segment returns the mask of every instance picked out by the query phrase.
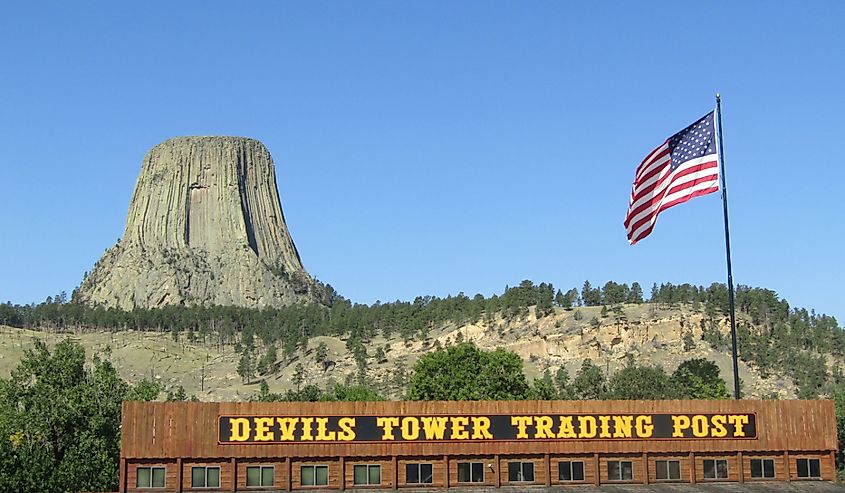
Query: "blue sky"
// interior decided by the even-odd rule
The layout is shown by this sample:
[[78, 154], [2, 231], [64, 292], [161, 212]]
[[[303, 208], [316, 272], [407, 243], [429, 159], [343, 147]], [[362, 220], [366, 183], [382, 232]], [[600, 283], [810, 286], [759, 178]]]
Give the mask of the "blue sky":
[[720, 196], [714, 193], [663, 212], [652, 235], [632, 248], [622, 225], [635, 166], [654, 146], [713, 108], [715, 91], [722, 93], [735, 282], [773, 289], [792, 303], [845, 319], [840, 286], [843, 280], [843, 162], [837, 149], [845, 132], [843, 2], [498, 2], [494, 1], [236, 2], [18, 2], [0, 3], [0, 188], [0, 302], [29, 303], [73, 287], [120, 235], [143, 156], [150, 147], [172, 136], [225, 134], [254, 137], [264, 142], [274, 157], [285, 216], [307, 270], [354, 301], [366, 303], [463, 292], [491, 294], [527, 278], [562, 288], [616, 282], [724, 283], [726, 276]]

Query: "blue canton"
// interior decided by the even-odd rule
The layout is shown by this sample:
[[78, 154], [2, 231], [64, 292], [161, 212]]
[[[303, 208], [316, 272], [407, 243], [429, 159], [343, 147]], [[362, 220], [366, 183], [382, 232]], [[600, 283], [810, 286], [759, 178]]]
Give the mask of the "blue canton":
[[714, 112], [711, 112], [668, 139], [671, 163], [671, 170], [673, 171], [685, 162], [694, 159], [711, 154], [716, 154], [714, 122]]

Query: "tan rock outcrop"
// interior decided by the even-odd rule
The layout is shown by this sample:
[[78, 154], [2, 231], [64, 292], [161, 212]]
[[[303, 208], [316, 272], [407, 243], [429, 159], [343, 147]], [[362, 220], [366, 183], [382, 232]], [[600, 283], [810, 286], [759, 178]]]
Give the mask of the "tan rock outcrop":
[[230, 305], [254, 307], [279, 306], [300, 302], [323, 301], [325, 289], [306, 273], [285, 223], [277, 190], [273, 161], [267, 149], [257, 140], [235, 137], [181, 137], [168, 140], [152, 148], [145, 157], [130, 205], [124, 233], [118, 244], [107, 251], [75, 294], [83, 302], [130, 309], [137, 307], [150, 308], [173, 304]]

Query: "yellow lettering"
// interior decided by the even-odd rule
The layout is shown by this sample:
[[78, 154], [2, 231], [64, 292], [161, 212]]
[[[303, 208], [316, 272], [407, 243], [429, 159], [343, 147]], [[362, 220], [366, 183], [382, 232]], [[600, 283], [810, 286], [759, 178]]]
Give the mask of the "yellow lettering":
[[632, 438], [632, 426], [633, 416], [613, 416], [614, 428], [613, 438]]
[[511, 416], [511, 425], [517, 427], [517, 432], [516, 439], [524, 439], [529, 438], [526, 431], [527, 425], [532, 422], [532, 416]]
[[535, 430], [535, 438], [555, 438], [554, 434], [552, 430], [553, 421], [551, 417], [547, 416], [538, 416], [534, 417]]
[[579, 431], [578, 438], [595, 438], [597, 431], [597, 422], [595, 417], [591, 416], [578, 416], [579, 427]]
[[446, 425], [448, 421], [448, 417], [421, 417], [424, 432], [426, 440], [440, 440], [444, 439]]
[[273, 418], [265, 417], [258, 417], [254, 418], [255, 426], [255, 441], [273, 441], [273, 434], [270, 427], [273, 425]]
[[650, 438], [653, 434], [654, 427], [653, 424], [652, 416], [637, 416], [636, 421], [637, 438]]
[[472, 434], [472, 439], [493, 439], [493, 437], [489, 430], [491, 423], [490, 419], [487, 417], [471, 417], [473, 433]]
[[382, 427], [383, 429], [383, 433], [382, 440], [395, 440], [394, 436], [393, 431], [395, 427], [399, 426], [399, 418], [395, 417], [389, 417], [385, 418], [381, 417], [377, 417], [377, 426]]
[[706, 417], [701, 415], [693, 416], [691, 421], [693, 434], [695, 437], [700, 438], [707, 437], [709, 429], [709, 425], [708, 421]]
[[684, 415], [672, 415], [673, 425], [673, 432], [672, 437], [684, 437], [684, 430], [689, 428], [691, 423], [690, 418]]
[[306, 418], [300, 418], [302, 425], [302, 432], [301, 441], [313, 441], [314, 437], [313, 438], [312, 426], [315, 418]]
[[340, 430], [337, 435], [338, 440], [343, 441], [351, 441], [355, 439], [356, 435], [354, 430], [356, 423], [355, 418], [349, 417], [343, 417], [339, 419], [338, 423]]
[[317, 426], [317, 430], [316, 441], [336, 441], [336, 431], [327, 432], [328, 418], [316, 418]]
[[728, 422], [733, 426], [734, 430], [733, 437], [742, 437], [746, 436], [744, 430], [743, 426], [749, 423], [749, 419], [748, 415], [728, 415]]
[[560, 421], [560, 425], [558, 433], [556, 438], [576, 438], [577, 436], [574, 429], [572, 416], [561, 416]]
[[456, 439], [461, 440], [469, 438], [469, 434], [466, 427], [469, 423], [469, 417], [451, 417], [451, 439]]
[[420, 429], [419, 425], [419, 421], [414, 417], [406, 417], [402, 418], [401, 425], [401, 431], [403, 440], [414, 440], [418, 439]]
[[294, 434], [296, 426], [299, 421], [299, 418], [287, 418], [277, 417], [276, 420], [279, 426], [280, 437], [280, 441], [295, 441], [295, 438]]
[[230, 441], [239, 442], [248, 440], [251, 432], [250, 420], [246, 418], [229, 418], [230, 430]]
[[719, 438], [727, 436], [727, 430], [725, 426], [727, 419], [727, 415], [715, 415], [711, 418], [712, 420], [712, 437]]
[[607, 438], [611, 437], [609, 429], [609, 424], [611, 417], [609, 416], [599, 416], [600, 427], [600, 431], [599, 438]]

